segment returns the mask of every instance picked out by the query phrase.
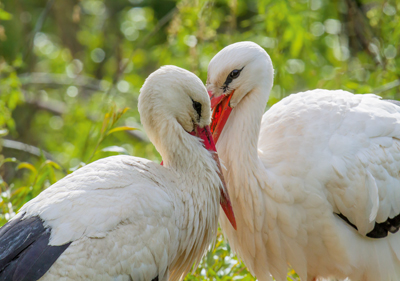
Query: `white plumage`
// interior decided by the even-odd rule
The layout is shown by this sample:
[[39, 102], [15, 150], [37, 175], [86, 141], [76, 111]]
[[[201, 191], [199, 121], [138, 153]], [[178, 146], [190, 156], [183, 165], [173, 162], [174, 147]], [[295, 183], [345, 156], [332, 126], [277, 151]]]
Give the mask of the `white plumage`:
[[[349, 278], [354, 281], [400, 281], [400, 233], [396, 232], [400, 223], [400, 107], [373, 94], [356, 95], [340, 90], [331, 91], [319, 89], [291, 95], [274, 105], [263, 115], [273, 81], [273, 67], [268, 54], [255, 43], [241, 42], [226, 47], [213, 58], [209, 66], [207, 85], [214, 110], [212, 129], [222, 163], [227, 168], [224, 172], [237, 222], [237, 231], [233, 231], [223, 216], [220, 220], [222, 228], [231, 245], [259, 281], [271, 280], [270, 273], [277, 280], [286, 280], [287, 266], [291, 265], [303, 280], [312, 280], [319, 277]], [[241, 70], [238, 75], [231, 72], [236, 69]], [[384, 236], [380, 238], [371, 238], [366, 236]], [[383, 234], [376, 231], [384, 229]]]
[[[29, 260], [39, 260], [34, 266], [43, 271], [42, 266], [49, 260], [54, 263], [40, 280], [114, 280], [157, 281], [182, 279], [190, 269], [194, 262], [199, 262], [216, 235], [222, 179], [219, 175], [219, 164], [214, 160], [214, 156], [207, 148], [207, 138], [201, 139], [193, 135], [201, 128], [208, 126], [210, 119], [210, 103], [204, 86], [194, 74], [174, 66], [166, 66], [151, 74], [143, 86], [139, 100], [139, 109], [144, 127], [164, 159], [164, 167], [145, 159], [128, 156], [115, 156], [96, 161], [67, 176], [44, 191], [38, 196], [23, 206], [18, 215], [0, 230], [0, 275], [0, 280], [21, 280], [19, 276], [26, 275], [27, 280], [34, 280], [32, 273], [26, 273], [31, 265], [23, 262], [25, 256], [29, 256]], [[45, 228], [31, 244], [45, 254], [61, 245], [67, 247], [56, 260], [51, 257], [45, 258], [29, 251], [29, 247], [20, 250], [18, 243], [22, 244], [38, 231], [36, 227], [38, 220]], [[32, 231], [28, 230], [26, 237], [19, 237], [17, 226], [31, 221], [27, 227], [32, 227]], [[50, 238], [40, 247], [38, 240], [50, 231]], [[203, 106], [194, 108], [194, 101]], [[16, 266], [13, 260], [22, 264]]]

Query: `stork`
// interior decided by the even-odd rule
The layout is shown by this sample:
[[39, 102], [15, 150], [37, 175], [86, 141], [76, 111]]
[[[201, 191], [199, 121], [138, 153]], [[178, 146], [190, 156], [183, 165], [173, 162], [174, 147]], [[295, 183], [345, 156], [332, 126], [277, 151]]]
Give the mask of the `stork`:
[[198, 264], [209, 246], [216, 236], [220, 202], [235, 227], [235, 222], [228, 195], [224, 188], [224, 182], [215, 148], [208, 125], [211, 119], [210, 102], [205, 88], [200, 79], [192, 73], [174, 66], [165, 66], [151, 74], [144, 83], [139, 98], [139, 110], [144, 128], [164, 160], [164, 167], [145, 159], [129, 156], [113, 156], [96, 161], [83, 167], [54, 184], [23, 206], [17, 215], [0, 229], [0, 280], [128, 280], [141, 281], [182, 280], [194, 263]]
[[274, 105], [264, 114], [265, 107], [273, 84], [273, 67], [269, 55], [257, 44], [250, 42], [240, 42], [225, 47], [211, 61], [208, 68], [207, 88], [211, 98], [211, 104], [214, 109], [211, 127], [221, 161], [226, 168], [223, 172], [225, 177], [237, 223], [237, 232], [232, 228], [223, 216], [220, 220], [221, 226], [233, 250], [237, 252], [251, 272], [261, 281], [272, 280], [271, 275], [278, 281], [286, 279], [288, 264], [292, 267], [304, 281], [327, 277], [348, 278], [354, 281], [400, 281], [400, 216], [400, 106], [372, 94], [357, 95], [341, 90], [326, 90], [318, 89], [290, 95]]

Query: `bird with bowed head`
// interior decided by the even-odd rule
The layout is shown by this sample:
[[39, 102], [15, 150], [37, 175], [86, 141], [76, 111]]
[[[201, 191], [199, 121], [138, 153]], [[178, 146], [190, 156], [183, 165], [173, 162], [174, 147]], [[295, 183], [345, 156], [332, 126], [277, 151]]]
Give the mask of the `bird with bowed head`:
[[235, 220], [225, 188], [215, 147], [208, 125], [211, 117], [210, 102], [205, 88], [200, 79], [190, 72], [174, 66], [164, 66], [150, 75], [143, 85], [139, 98], [139, 110], [144, 128], [164, 160], [164, 166], [145, 159], [129, 156], [113, 156], [96, 161], [83, 167], [54, 184], [23, 206], [17, 215], [0, 229], [0, 280], [119, 280], [152, 281], [181, 280], [188, 272], [193, 264], [197, 265], [216, 236], [220, 203], [235, 228]]

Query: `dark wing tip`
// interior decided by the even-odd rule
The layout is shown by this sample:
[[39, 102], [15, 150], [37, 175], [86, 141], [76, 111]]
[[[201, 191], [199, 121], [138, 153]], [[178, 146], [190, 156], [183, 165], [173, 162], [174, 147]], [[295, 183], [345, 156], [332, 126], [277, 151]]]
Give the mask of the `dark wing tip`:
[[50, 233], [50, 229], [44, 227], [43, 222], [40, 217], [37, 216], [23, 219], [23, 217], [11, 221], [0, 229], [0, 280], [17, 281], [31, 281], [40, 279], [50, 268], [51, 266], [68, 247], [72, 242], [59, 246], [53, 246], [49, 245]]
[[[393, 218], [389, 218], [385, 221], [380, 223], [376, 222], [375, 223], [374, 229], [367, 233], [366, 236], [372, 238], [382, 238], [387, 237], [388, 233], [388, 232], [395, 233], [399, 230], [400, 226], [400, 214]], [[343, 214], [339, 213], [338, 216], [351, 226], [357, 230], [358, 230], [357, 226], [356, 226], [349, 221], [347, 217], [346, 218]]]

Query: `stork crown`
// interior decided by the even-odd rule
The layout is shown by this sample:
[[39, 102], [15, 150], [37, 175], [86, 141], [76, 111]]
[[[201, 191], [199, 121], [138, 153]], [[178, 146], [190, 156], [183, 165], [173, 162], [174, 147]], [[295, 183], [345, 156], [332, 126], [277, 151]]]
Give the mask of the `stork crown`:
[[264, 93], [268, 96], [273, 84], [273, 66], [270, 58], [266, 51], [254, 42], [245, 41], [232, 44], [226, 47], [214, 56], [209, 65], [208, 69], [207, 90], [212, 93], [215, 98], [223, 94], [228, 95], [235, 90], [229, 105], [233, 108], [242, 100], [242, 98], [255, 89], [262, 89]]

